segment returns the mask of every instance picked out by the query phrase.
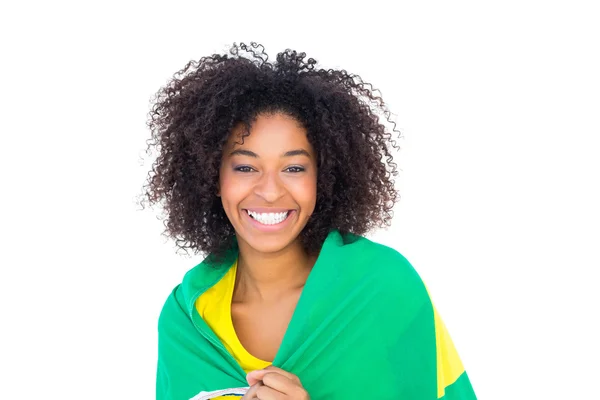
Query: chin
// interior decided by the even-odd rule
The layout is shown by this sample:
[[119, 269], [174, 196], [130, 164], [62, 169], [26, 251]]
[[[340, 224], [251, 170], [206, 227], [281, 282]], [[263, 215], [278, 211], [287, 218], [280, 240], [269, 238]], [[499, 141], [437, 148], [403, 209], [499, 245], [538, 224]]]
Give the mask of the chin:
[[242, 238], [250, 248], [257, 252], [266, 254], [271, 253], [275, 253], [279, 252], [296, 243], [299, 237], [277, 237], [276, 235], [270, 238], [268, 237], [263, 237], [266, 235], [250, 235], [250, 237], [247, 236]]

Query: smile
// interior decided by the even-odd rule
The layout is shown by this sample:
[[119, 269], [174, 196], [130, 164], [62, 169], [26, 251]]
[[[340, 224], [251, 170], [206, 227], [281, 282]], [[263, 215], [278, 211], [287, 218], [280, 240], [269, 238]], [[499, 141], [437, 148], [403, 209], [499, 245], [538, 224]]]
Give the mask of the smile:
[[276, 225], [281, 223], [286, 220], [290, 213], [290, 211], [287, 211], [275, 213], [262, 213], [256, 212], [249, 210], [245, 210], [249, 216], [260, 223], [264, 225]]

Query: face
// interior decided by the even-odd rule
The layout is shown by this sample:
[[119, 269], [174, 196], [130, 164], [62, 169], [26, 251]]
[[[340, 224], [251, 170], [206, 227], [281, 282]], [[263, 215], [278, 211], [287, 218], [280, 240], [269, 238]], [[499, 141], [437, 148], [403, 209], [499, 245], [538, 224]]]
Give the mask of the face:
[[281, 113], [272, 115], [259, 115], [242, 145], [239, 135], [244, 131], [241, 125], [234, 129], [224, 148], [219, 181], [219, 193], [225, 211], [236, 232], [241, 250], [246, 246], [261, 253], [274, 253], [299, 244], [298, 238], [314, 210], [316, 201], [317, 178], [316, 155], [306, 136], [306, 130], [294, 119]]

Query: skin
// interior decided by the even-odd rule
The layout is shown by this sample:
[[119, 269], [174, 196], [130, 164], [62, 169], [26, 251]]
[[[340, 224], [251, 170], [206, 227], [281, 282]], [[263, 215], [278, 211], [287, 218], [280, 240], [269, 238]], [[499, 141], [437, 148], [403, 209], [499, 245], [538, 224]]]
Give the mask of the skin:
[[[307, 138], [305, 129], [294, 119], [283, 114], [258, 115], [242, 145], [240, 137], [244, 127], [238, 125], [232, 132], [224, 148], [219, 180], [219, 192], [224, 210], [235, 230], [239, 246], [238, 270], [232, 302], [232, 320], [240, 342], [254, 356], [267, 361], [272, 361], [280, 345], [307, 278], [316, 260], [316, 256], [307, 255], [298, 237], [315, 209], [317, 181], [316, 153]], [[307, 399], [308, 395], [295, 375], [271, 366], [266, 369], [249, 373], [248, 380], [252, 388], [243, 399]], [[274, 230], [260, 225], [248, 215], [247, 210], [265, 212], [290, 210], [289, 218]]]
[[252, 400], [256, 399], [263, 400], [282, 400], [286, 399], [309, 400], [309, 396], [302, 386], [300, 381], [297, 376], [273, 366], [269, 366], [264, 369], [250, 372], [247, 376], [248, 382], [251, 386], [248, 392], [243, 396], [242, 400]]

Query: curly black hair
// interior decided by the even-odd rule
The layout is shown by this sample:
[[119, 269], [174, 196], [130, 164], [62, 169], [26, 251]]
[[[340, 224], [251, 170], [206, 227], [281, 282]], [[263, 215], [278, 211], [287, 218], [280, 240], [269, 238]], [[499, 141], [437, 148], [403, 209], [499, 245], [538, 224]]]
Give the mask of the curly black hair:
[[175, 239], [178, 248], [215, 255], [221, 255], [235, 243], [235, 232], [225, 213], [217, 193], [223, 147], [234, 127], [241, 123], [246, 127], [246, 135], [258, 115], [278, 112], [293, 117], [302, 124], [317, 155], [317, 196], [315, 210], [301, 234], [302, 242], [309, 253], [317, 253], [330, 230], [361, 235], [376, 227], [389, 225], [392, 218], [392, 209], [399, 197], [392, 177], [398, 173], [390, 151], [398, 148], [391, 132], [399, 133], [379, 92], [357, 75], [341, 70], [317, 68], [317, 61], [301, 53], [289, 49], [277, 55], [275, 62], [269, 62], [263, 46], [253, 42], [249, 44], [234, 44], [226, 54], [214, 54], [186, 64], [154, 97], [147, 124], [151, 131], [147, 152], [154, 146], [158, 153], [143, 189], [143, 203], [161, 203], [165, 212], [165, 234]]

